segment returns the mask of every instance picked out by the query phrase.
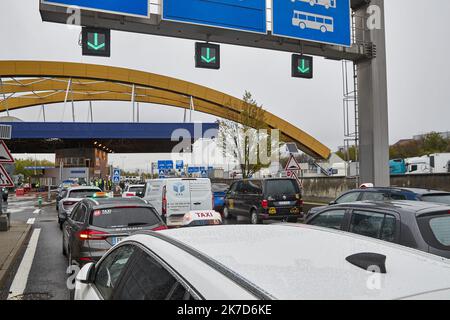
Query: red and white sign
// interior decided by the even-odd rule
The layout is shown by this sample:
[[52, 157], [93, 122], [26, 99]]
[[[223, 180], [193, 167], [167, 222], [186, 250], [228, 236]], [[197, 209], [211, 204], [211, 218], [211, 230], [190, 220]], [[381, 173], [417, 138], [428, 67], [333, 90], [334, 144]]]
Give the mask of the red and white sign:
[[0, 140], [0, 163], [13, 163], [15, 162], [13, 157], [3, 140]]
[[2, 165], [0, 165], [0, 187], [10, 188], [14, 187], [14, 184], [11, 178], [6, 171]]
[[294, 157], [292, 154], [285, 168], [286, 171], [297, 171], [301, 169], [300, 166]]

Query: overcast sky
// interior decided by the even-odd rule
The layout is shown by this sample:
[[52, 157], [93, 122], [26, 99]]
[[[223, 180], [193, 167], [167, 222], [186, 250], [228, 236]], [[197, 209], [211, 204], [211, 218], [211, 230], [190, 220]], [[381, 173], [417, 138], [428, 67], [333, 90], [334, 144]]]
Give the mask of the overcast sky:
[[[334, 150], [343, 143], [342, 84], [341, 63], [320, 58], [315, 58], [315, 74], [313, 80], [292, 79], [290, 75], [290, 54], [259, 49], [222, 45], [221, 71], [194, 69], [194, 41], [112, 31], [112, 58], [83, 57], [78, 42], [80, 28], [68, 29], [65, 25], [42, 22], [38, 8], [38, 0], [0, 0], [0, 61], [11, 59], [65, 61], [100, 64], [136, 69], [170, 76], [204, 85], [238, 97], [247, 89], [265, 109], [289, 121]], [[450, 61], [447, 57], [450, 47], [449, 40], [450, 32], [446, 24], [450, 10], [450, 0], [385, 0], [386, 21], [390, 142], [431, 131], [450, 131]], [[94, 102], [94, 120], [111, 122], [132, 119], [130, 104]], [[183, 111], [179, 109], [141, 104], [141, 122], [174, 122], [183, 120]], [[71, 121], [71, 113], [68, 106], [65, 115], [61, 105], [54, 105], [47, 108], [47, 121]], [[42, 121], [40, 107], [13, 111], [12, 115], [27, 121]], [[86, 121], [88, 116], [87, 102], [76, 103], [77, 121]], [[129, 168], [146, 167], [142, 160], [131, 156], [126, 159]], [[193, 116], [195, 121], [215, 121], [214, 117], [197, 113]], [[113, 161], [120, 162], [117, 154]]]

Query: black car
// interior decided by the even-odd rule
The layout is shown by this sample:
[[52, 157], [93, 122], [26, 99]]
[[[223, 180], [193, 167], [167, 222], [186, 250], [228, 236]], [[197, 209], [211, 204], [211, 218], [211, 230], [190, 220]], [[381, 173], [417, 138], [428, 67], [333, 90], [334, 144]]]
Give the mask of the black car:
[[307, 217], [305, 223], [311, 225], [323, 227], [345, 231], [399, 244], [447, 258], [450, 258], [450, 206], [418, 201], [402, 201], [378, 202], [366, 201], [334, 205], [323, 208], [319, 211]]
[[[425, 189], [413, 188], [389, 187], [373, 187], [371, 188], [357, 189], [348, 191], [339, 196], [339, 197], [330, 203], [330, 205], [355, 202], [360, 201], [381, 201], [402, 200], [421, 201], [432, 202], [450, 205], [450, 192]], [[324, 207], [315, 207], [310, 209], [307, 216], [316, 213]]]
[[62, 249], [63, 254], [68, 256], [69, 266], [75, 263], [81, 265], [90, 262], [95, 262], [99, 260], [105, 252], [135, 231], [148, 230], [159, 230], [166, 229], [166, 226], [159, 215], [154, 208], [145, 201], [138, 198], [87, 198], [80, 201], [74, 208], [63, 226]]
[[233, 183], [227, 193], [225, 199], [224, 214], [224, 218], [228, 219], [233, 216], [244, 216], [250, 218], [252, 224], [258, 224], [265, 220], [286, 220], [290, 222], [297, 222], [299, 218], [302, 218], [303, 204], [300, 187], [295, 179], [285, 178], [280, 178], [276, 179], [264, 179], [240, 180]]

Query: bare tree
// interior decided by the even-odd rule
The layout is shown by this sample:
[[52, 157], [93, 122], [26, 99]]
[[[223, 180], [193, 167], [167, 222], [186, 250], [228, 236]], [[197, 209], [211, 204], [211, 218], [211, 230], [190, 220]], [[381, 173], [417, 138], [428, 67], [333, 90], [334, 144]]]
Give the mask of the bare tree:
[[226, 120], [219, 121], [220, 128], [220, 132], [219, 136], [225, 157], [230, 161], [237, 162], [242, 172], [243, 178], [248, 178], [263, 168], [268, 168], [274, 160], [279, 158], [279, 135], [278, 131], [270, 130], [265, 121], [263, 108], [257, 104], [256, 100], [252, 97], [251, 93], [246, 91], [243, 97], [243, 102], [240, 113], [237, 117], [236, 121]]

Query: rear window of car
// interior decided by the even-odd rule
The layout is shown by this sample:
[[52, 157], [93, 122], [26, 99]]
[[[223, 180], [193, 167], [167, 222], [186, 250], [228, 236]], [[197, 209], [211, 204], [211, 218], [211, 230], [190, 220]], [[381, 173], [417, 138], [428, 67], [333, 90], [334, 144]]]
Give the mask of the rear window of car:
[[297, 184], [294, 180], [288, 179], [284, 180], [270, 180], [266, 181], [266, 194], [270, 195], [279, 194], [294, 194], [299, 193], [299, 189]]
[[450, 215], [447, 216], [432, 218], [429, 223], [432, 231], [435, 237], [438, 241], [440, 243], [445, 246], [450, 246]]
[[143, 192], [144, 191], [144, 187], [130, 187], [129, 190], [129, 192], [137, 192], [135, 193], [139, 192]]
[[109, 229], [119, 228], [136, 227], [159, 225], [161, 223], [154, 209], [146, 207], [123, 207], [121, 208], [94, 209], [91, 214], [90, 221], [90, 225], [97, 227]]
[[423, 195], [422, 198], [423, 201], [436, 203], [449, 204], [450, 206], [450, 194], [440, 194], [432, 195], [434, 194], [430, 194], [428, 195]]
[[212, 191], [215, 192], [224, 192], [228, 190], [229, 186], [226, 184], [212, 184]]
[[95, 193], [99, 192], [99, 190], [85, 189], [80, 189], [78, 190], [74, 190], [70, 191], [68, 197], [71, 198], [81, 198], [92, 197]]

